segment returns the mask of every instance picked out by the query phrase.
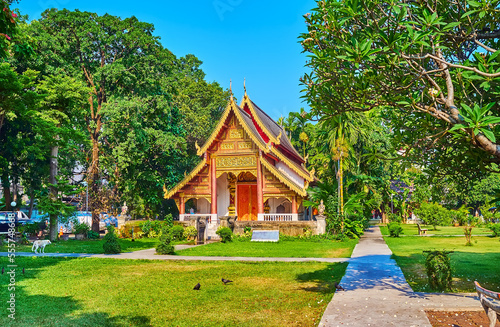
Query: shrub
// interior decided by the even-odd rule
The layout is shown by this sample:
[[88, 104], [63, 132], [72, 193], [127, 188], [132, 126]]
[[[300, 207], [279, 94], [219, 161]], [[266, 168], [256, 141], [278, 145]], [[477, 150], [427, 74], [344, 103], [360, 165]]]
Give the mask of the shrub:
[[359, 220], [350, 220], [352, 219], [346, 217], [344, 221], [344, 229], [343, 231], [344, 235], [350, 238], [356, 239], [363, 235], [364, 231], [364, 226], [363, 221]]
[[392, 222], [387, 225], [391, 238], [392, 237], [399, 237], [401, 233], [402, 235], [403, 229], [400, 223], [396, 222]]
[[497, 223], [493, 224], [489, 224], [488, 227], [493, 232], [493, 236], [496, 237], [500, 236], [500, 223]]
[[90, 230], [90, 226], [89, 225], [85, 223], [81, 223], [77, 221], [76, 220], [73, 224], [74, 233], [76, 234], [80, 234], [87, 235], [88, 231]]
[[87, 233], [87, 238], [90, 239], [99, 239], [100, 237], [99, 233], [91, 230], [90, 229]]
[[450, 251], [424, 251], [424, 255], [426, 255], [426, 260], [425, 265], [426, 271], [428, 278], [429, 284], [431, 288], [439, 291], [443, 291], [450, 290], [452, 285], [452, 272], [450, 262], [449, 253], [453, 253]]
[[147, 220], [149, 221], [142, 222], [138, 225], [143, 233], [144, 237], [151, 238], [155, 238], [160, 236], [163, 228], [165, 227], [169, 227], [169, 226], [168, 222], [164, 221], [154, 220], [153, 221]]
[[246, 226], [245, 225], [244, 230], [245, 235], [246, 233], [250, 233], [251, 231], [251, 227], [250, 226]]
[[231, 242], [233, 234], [230, 228], [226, 227], [219, 227], [216, 232], [217, 236], [218, 234], [221, 239], [221, 242], [224, 243]]
[[183, 240], [185, 239], [184, 234], [184, 230], [183, 226], [182, 226], [177, 225], [172, 227], [172, 236], [174, 240]]
[[161, 243], [156, 247], [156, 253], [165, 255], [168, 254], [174, 254], [174, 247], [171, 243], [173, 238], [173, 230], [167, 226], [166, 226], [161, 230], [161, 234], [160, 239]]
[[420, 208], [416, 210], [416, 213], [421, 220], [427, 225], [432, 225], [435, 231], [437, 226], [449, 225], [450, 215], [448, 210], [437, 203], [430, 203], [422, 202]]
[[197, 234], [197, 231], [195, 227], [193, 226], [188, 226], [184, 231], [184, 237], [189, 240], [196, 238]]
[[32, 222], [34, 223], [25, 224], [25, 233], [27, 233], [31, 235], [35, 235], [41, 230], [40, 225], [40, 223], [36, 222]]
[[111, 225], [107, 227], [107, 229], [108, 233], [104, 236], [104, 243], [103, 245], [104, 253], [109, 254], [116, 254], [121, 252], [121, 247], [118, 241], [118, 238], [115, 233], [115, 228]]
[[392, 222], [401, 223], [402, 221], [402, 217], [400, 215], [393, 213], [388, 213], [388, 219], [390, 223]]

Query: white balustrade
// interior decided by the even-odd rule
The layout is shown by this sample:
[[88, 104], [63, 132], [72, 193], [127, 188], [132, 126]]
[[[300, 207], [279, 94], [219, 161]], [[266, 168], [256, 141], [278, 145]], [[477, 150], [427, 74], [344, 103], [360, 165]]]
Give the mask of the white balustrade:
[[286, 213], [275, 213], [271, 214], [258, 214], [258, 221], [298, 221], [298, 214]]
[[207, 218], [209, 224], [216, 223], [214, 224], [218, 223], [218, 218], [217, 214], [180, 214], [179, 217], [179, 221], [184, 221], [188, 219], [185, 219], [190, 217], [194, 218]]

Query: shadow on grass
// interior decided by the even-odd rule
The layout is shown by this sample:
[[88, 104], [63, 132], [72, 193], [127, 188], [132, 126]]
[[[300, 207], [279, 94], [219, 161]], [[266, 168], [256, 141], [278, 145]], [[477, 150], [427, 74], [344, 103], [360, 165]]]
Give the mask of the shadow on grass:
[[339, 282], [344, 274], [348, 264], [346, 263], [332, 263], [323, 269], [297, 275], [296, 280], [300, 282], [309, 285], [301, 287], [302, 290], [327, 294], [328, 293], [333, 293], [335, 290], [335, 282]]
[[[5, 273], [0, 276], [0, 300], [2, 304], [0, 319], [0, 326], [90, 326], [107, 326], [111, 327], [126, 326], [134, 326], [147, 327], [152, 326], [149, 317], [124, 315], [112, 316], [105, 312], [97, 312], [77, 314], [76, 311], [82, 310], [84, 306], [71, 296], [62, 295], [56, 296], [33, 294], [33, 291], [28, 292], [25, 285], [27, 280], [36, 279], [45, 268], [55, 265], [61, 262], [76, 259], [70, 258], [55, 258], [49, 257], [39, 258], [19, 257], [15, 259], [16, 268], [14, 268], [15, 274], [9, 274], [11, 268], [7, 267], [7, 257], [1, 257], [0, 266], [5, 268]], [[11, 294], [14, 294], [15, 304], [15, 320], [9, 317], [7, 300], [11, 299]], [[11, 276], [16, 280], [12, 285]]]

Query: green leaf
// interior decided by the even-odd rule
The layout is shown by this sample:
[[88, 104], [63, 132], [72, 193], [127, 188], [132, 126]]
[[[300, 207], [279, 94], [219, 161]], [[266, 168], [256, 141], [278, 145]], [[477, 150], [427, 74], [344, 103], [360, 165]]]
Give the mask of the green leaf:
[[496, 141], [496, 139], [494, 133], [492, 131], [485, 129], [480, 129], [481, 131], [485, 136], [486, 137], [491, 141], [495, 143]]
[[495, 51], [491, 56], [490, 54], [490, 57], [488, 59], [488, 63], [492, 62], [499, 54], [500, 56], [500, 50]]
[[456, 124], [449, 130], [450, 132], [458, 129], [466, 128], [468, 127], [462, 124]]

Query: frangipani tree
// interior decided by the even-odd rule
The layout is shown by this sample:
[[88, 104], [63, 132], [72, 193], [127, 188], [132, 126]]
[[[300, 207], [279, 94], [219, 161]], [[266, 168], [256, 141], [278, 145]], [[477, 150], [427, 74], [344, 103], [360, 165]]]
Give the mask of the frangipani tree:
[[[451, 172], [464, 171], [472, 165], [478, 168], [491, 167], [491, 163], [500, 163], [500, 109], [497, 101], [500, 90], [500, 1], [448, 0], [393, 1], [375, 0], [317, 1], [317, 8], [305, 15], [308, 32], [301, 35], [303, 50], [309, 54], [310, 60], [306, 65], [312, 70], [301, 79], [305, 87], [305, 97], [317, 115], [326, 116], [350, 112], [380, 111], [387, 125], [392, 128], [394, 146], [406, 159], [426, 163], [430, 168], [437, 167]], [[481, 169], [467, 170], [468, 176]]]

